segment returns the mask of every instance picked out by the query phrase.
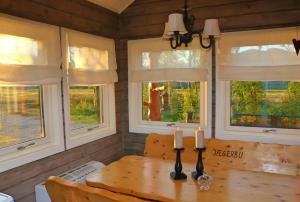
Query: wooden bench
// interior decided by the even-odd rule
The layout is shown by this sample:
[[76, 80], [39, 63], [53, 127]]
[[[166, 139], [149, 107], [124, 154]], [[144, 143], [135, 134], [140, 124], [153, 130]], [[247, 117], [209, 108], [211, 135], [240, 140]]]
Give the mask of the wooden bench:
[[45, 186], [50, 197], [52, 202], [145, 202], [144, 200], [134, 197], [117, 193], [111, 192], [107, 190], [96, 188], [81, 184], [77, 184], [61, 178], [56, 176], [52, 176], [47, 179]]
[[[289, 175], [300, 176], [300, 146], [296, 146], [273, 144], [266, 144], [255, 142], [249, 142], [213, 139], [205, 140], [206, 150], [203, 154], [203, 161], [205, 166], [227, 168], [233, 168], [242, 170], [259, 171]], [[144, 155], [147, 157], [153, 157], [162, 159], [175, 160], [175, 153], [173, 149], [173, 135], [168, 135], [150, 134], [146, 140]], [[184, 137], [183, 144], [185, 149], [182, 153], [181, 159], [184, 162], [196, 163], [197, 159], [197, 154], [194, 150], [194, 137]]]

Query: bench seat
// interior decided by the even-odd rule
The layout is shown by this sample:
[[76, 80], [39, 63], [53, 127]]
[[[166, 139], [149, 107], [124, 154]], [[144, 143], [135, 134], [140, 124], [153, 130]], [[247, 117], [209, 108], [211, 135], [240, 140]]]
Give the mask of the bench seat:
[[[300, 146], [291, 145], [269, 144], [254, 142], [248, 142], [231, 140], [209, 139], [205, 139], [206, 150], [203, 154], [203, 159], [204, 165], [217, 168], [233, 168], [243, 170], [258, 171], [282, 174], [289, 175], [300, 176]], [[170, 160], [175, 160], [176, 154], [173, 149], [173, 135], [149, 134], [146, 140], [144, 155], [147, 157], [152, 157]], [[197, 154], [194, 150], [194, 137], [184, 137], [183, 140], [184, 150], [181, 157], [182, 161], [196, 164], [197, 160]]]

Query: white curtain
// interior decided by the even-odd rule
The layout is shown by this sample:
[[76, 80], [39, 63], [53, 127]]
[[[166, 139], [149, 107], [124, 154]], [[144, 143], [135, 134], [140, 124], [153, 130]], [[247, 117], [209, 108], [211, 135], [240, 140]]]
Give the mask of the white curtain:
[[200, 43], [198, 38], [194, 38], [192, 43], [188, 44], [188, 47], [183, 46], [175, 50], [171, 49], [169, 42], [164, 41], [160, 38], [151, 38], [153, 39], [132, 40], [128, 42], [128, 46], [129, 70], [128, 74], [130, 82], [157, 81], [203, 81], [207, 80], [208, 72], [208, 67], [210, 66], [211, 56], [211, 51], [200, 49]]
[[0, 14], [0, 84], [19, 85], [23, 84], [26, 85], [36, 85], [57, 83], [60, 82], [62, 75], [60, 67], [61, 63], [60, 40], [59, 27], [22, 19], [2, 14]]
[[108, 83], [113, 83], [118, 81], [117, 73], [116, 71], [117, 67], [116, 62], [115, 47], [114, 40], [84, 33], [76, 31], [63, 28], [62, 31], [63, 49], [65, 52], [65, 58], [64, 58], [66, 65], [65, 69], [67, 70], [68, 81], [70, 85], [94, 85]]
[[222, 80], [300, 80], [300, 58], [296, 55], [292, 40], [293, 38], [297, 38], [297, 28], [286, 28], [284, 29], [274, 29], [255, 31], [239, 32], [223, 34], [220, 38], [218, 45], [218, 60], [217, 58], [218, 64], [219, 78]]

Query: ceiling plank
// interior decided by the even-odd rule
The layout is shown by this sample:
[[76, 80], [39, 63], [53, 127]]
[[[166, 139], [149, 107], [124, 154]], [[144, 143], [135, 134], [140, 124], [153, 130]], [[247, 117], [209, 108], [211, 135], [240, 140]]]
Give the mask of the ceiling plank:
[[90, 2], [91, 2], [100, 6], [108, 9], [120, 14], [123, 10], [125, 10], [128, 6], [134, 2], [134, 0], [102, 0], [86, 0]]

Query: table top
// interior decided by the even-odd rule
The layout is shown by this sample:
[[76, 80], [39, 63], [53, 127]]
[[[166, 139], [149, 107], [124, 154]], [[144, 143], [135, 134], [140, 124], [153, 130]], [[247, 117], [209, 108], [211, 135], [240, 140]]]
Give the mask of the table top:
[[181, 201], [186, 202], [206, 201], [241, 202], [300, 202], [300, 177], [259, 172], [237, 170], [231, 169], [221, 169], [217, 170], [206, 166], [205, 171], [214, 178], [209, 190], [201, 191], [196, 181], [191, 177], [191, 173], [194, 169], [195, 165], [186, 163], [183, 163], [183, 170], [189, 177], [185, 180], [181, 180], [175, 181], [169, 177], [169, 173], [173, 170], [174, 161], [162, 160], [154, 158], [135, 156], [126, 156], [121, 159], [107, 166], [97, 173], [91, 174], [86, 178], [88, 185], [138, 197], [153, 200], [169, 202]]

